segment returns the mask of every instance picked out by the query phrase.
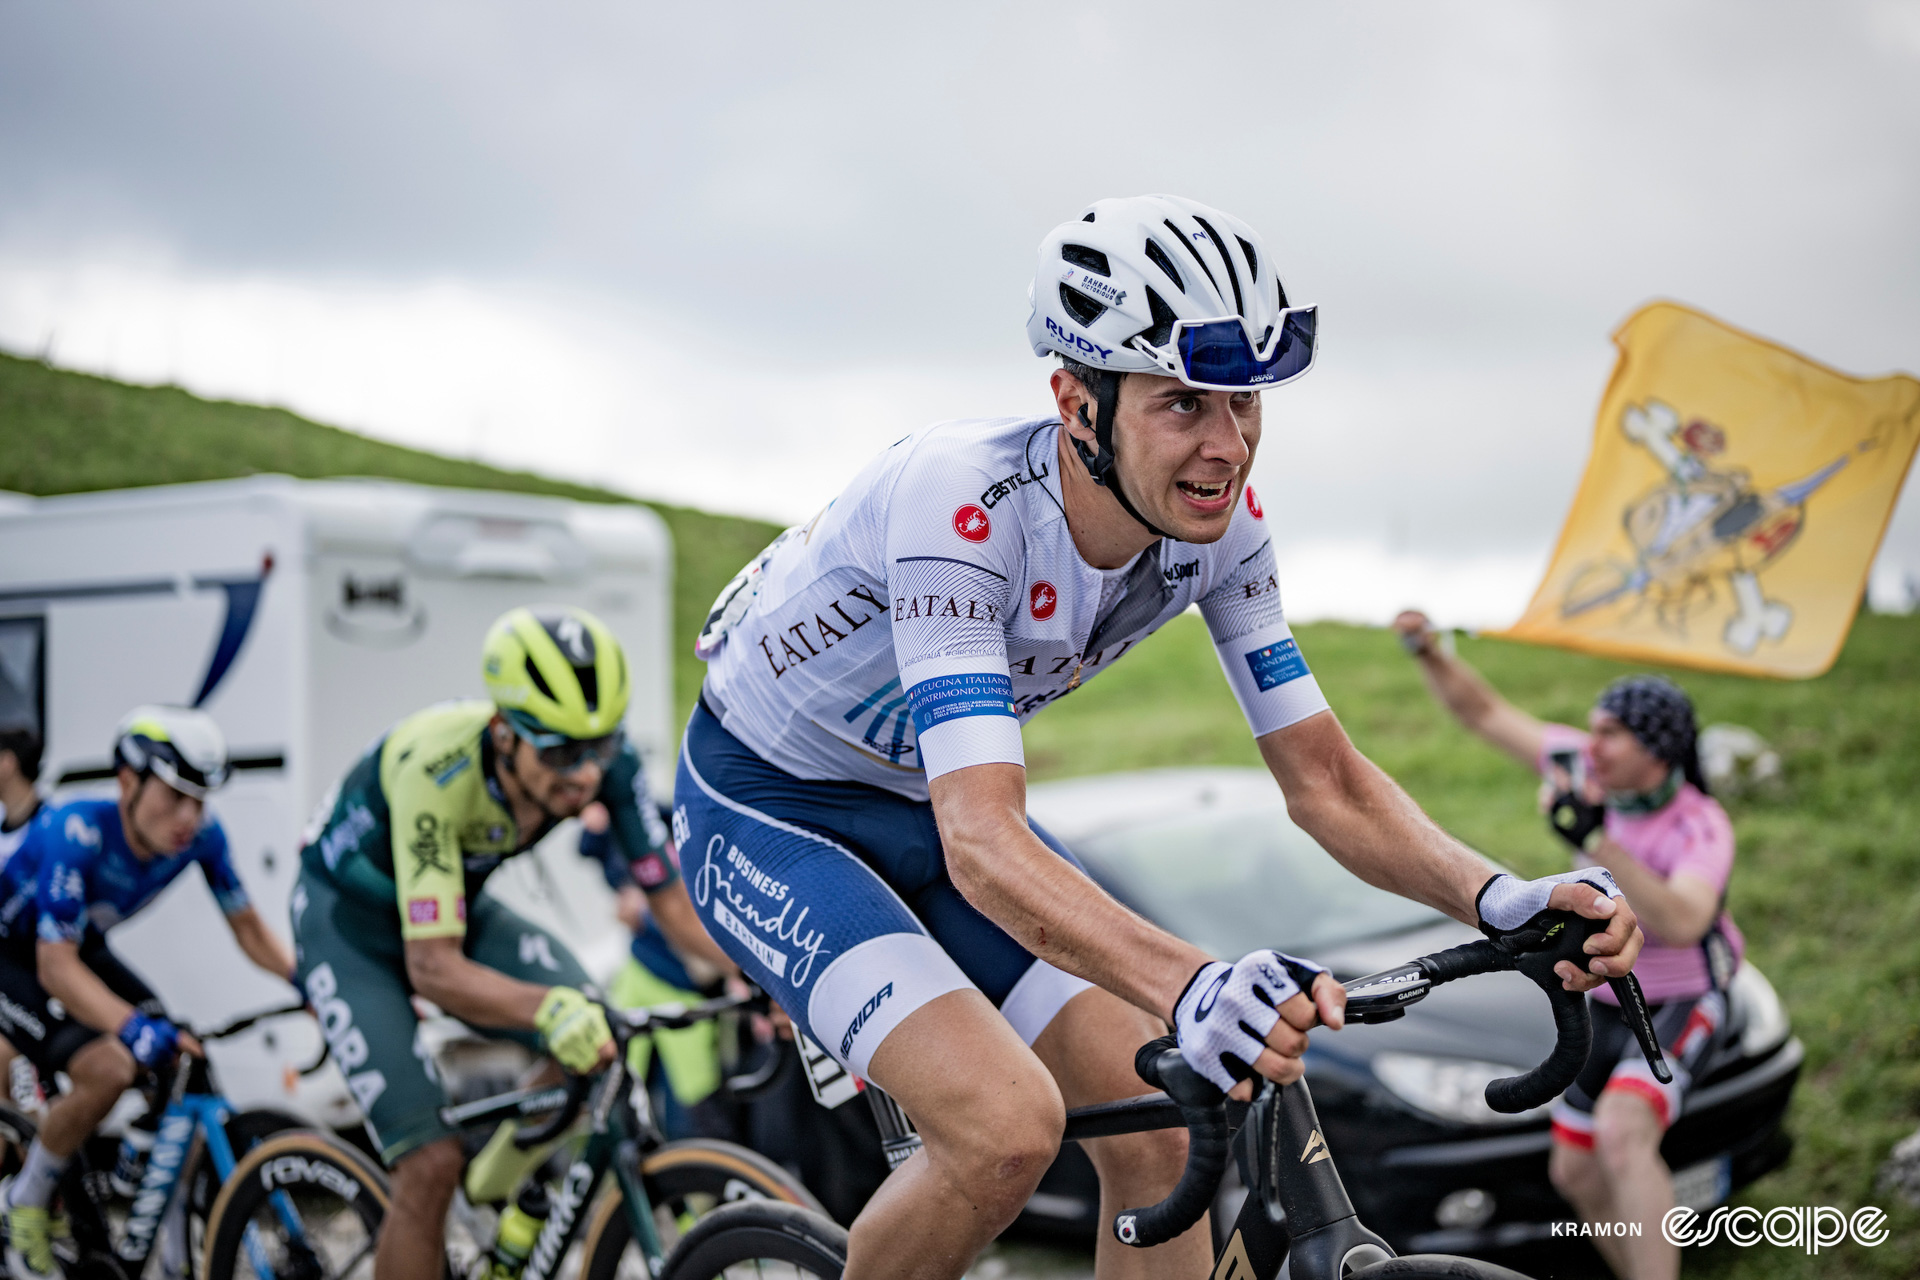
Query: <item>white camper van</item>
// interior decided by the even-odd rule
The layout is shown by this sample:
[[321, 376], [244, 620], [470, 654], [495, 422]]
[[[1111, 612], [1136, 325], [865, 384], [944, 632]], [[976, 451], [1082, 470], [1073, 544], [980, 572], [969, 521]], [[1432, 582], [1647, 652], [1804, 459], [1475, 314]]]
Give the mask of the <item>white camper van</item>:
[[[128, 708], [147, 701], [202, 706], [228, 737], [235, 778], [211, 803], [231, 837], [236, 868], [264, 917], [285, 936], [300, 835], [315, 806], [356, 757], [396, 719], [438, 700], [481, 696], [479, 649], [487, 624], [511, 606], [544, 602], [582, 606], [601, 616], [622, 640], [635, 678], [627, 725], [661, 800], [671, 792], [670, 538], [658, 517], [644, 508], [363, 480], [307, 481], [264, 475], [243, 480], [33, 499], [8, 494], [0, 503], [0, 664], [8, 681], [37, 706], [46, 744], [42, 781], [60, 799], [111, 789], [111, 731]], [[251, 966], [234, 945], [198, 875], [184, 876], [144, 914], [113, 932], [112, 943], [181, 1018], [204, 1025], [291, 1001], [295, 992]], [[488, 888], [574, 943], [588, 970], [605, 977], [625, 948], [599, 871], [576, 857], [570, 823], [537, 852], [503, 867]], [[311, 1061], [319, 1041], [307, 1019], [286, 1019], [213, 1050], [224, 1087], [242, 1105], [278, 1105], [338, 1123], [341, 1092], [322, 1083], [294, 1086], [286, 1068]]]

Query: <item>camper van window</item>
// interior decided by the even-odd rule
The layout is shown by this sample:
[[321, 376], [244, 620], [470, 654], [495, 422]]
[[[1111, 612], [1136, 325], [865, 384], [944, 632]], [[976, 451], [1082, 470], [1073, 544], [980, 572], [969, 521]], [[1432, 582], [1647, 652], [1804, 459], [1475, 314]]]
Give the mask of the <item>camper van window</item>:
[[45, 714], [44, 666], [43, 659], [45, 631], [44, 617], [25, 617], [0, 618], [0, 729], [29, 728], [38, 735], [44, 732]]

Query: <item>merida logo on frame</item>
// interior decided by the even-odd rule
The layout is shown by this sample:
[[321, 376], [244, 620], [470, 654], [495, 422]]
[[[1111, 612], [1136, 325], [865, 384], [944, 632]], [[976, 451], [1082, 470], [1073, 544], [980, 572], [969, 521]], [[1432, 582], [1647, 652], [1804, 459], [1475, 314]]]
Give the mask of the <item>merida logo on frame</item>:
[[1885, 1212], [1873, 1206], [1861, 1207], [1850, 1216], [1831, 1206], [1778, 1207], [1765, 1211], [1751, 1207], [1720, 1207], [1702, 1224], [1694, 1209], [1678, 1205], [1662, 1217], [1662, 1234], [1673, 1246], [1707, 1245], [1723, 1234], [1730, 1243], [1744, 1247], [1764, 1242], [1781, 1247], [1800, 1247], [1810, 1256], [1842, 1243], [1850, 1237], [1862, 1247], [1876, 1247], [1888, 1238]]

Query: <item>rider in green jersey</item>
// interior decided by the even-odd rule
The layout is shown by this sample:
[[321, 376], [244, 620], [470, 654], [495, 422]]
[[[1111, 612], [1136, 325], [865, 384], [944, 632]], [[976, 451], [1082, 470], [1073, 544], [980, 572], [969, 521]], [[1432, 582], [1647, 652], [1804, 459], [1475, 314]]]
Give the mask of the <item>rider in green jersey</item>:
[[481, 665], [491, 700], [440, 704], [400, 721], [357, 762], [323, 805], [305, 844], [291, 911], [301, 982], [394, 1177], [392, 1213], [403, 1230], [383, 1232], [376, 1256], [377, 1280], [437, 1277], [443, 1265], [442, 1225], [464, 1161], [460, 1143], [436, 1116], [447, 1100], [429, 1059], [418, 1050], [416, 995], [483, 1032], [520, 1040], [576, 1072], [590, 1071], [613, 1055], [613, 1043], [602, 1010], [582, 993], [588, 977], [564, 944], [480, 889], [495, 868], [598, 799], [631, 863], [659, 860], [646, 888], [653, 912], [677, 947], [734, 970], [696, 921], [686, 890], [664, 855], [638, 755], [620, 731], [631, 688], [626, 658], [610, 629], [583, 610], [513, 609], [489, 629]]

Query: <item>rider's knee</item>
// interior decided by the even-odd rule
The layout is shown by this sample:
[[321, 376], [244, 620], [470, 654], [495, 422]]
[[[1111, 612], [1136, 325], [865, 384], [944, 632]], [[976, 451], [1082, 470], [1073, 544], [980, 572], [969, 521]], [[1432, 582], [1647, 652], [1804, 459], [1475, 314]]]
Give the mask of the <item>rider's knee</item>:
[[1594, 1156], [1609, 1175], [1637, 1173], [1650, 1154], [1657, 1154], [1662, 1132], [1660, 1125], [1650, 1106], [1635, 1095], [1604, 1095], [1594, 1114]]
[[133, 1085], [138, 1075], [138, 1066], [130, 1052], [115, 1038], [103, 1036], [88, 1043], [68, 1061], [66, 1070], [69, 1077], [79, 1088], [107, 1093], [115, 1097]]
[[1549, 1150], [1549, 1178], [1556, 1191], [1563, 1197], [1576, 1204], [1603, 1189], [1600, 1169], [1592, 1151], [1560, 1141], [1554, 1141]]
[[1011, 1218], [1022, 1207], [1058, 1153], [1066, 1114], [1058, 1092], [1048, 1077], [1042, 1084], [980, 1102], [963, 1110], [968, 1121], [929, 1141], [929, 1155], [965, 1188], [970, 1199], [984, 1212]]
[[448, 1138], [429, 1143], [401, 1157], [393, 1166], [395, 1193], [431, 1198], [451, 1197], [465, 1163], [464, 1153], [458, 1139]]
[[1084, 1145], [1104, 1187], [1137, 1185], [1148, 1191], [1157, 1187], [1161, 1195], [1177, 1181], [1185, 1166], [1189, 1144], [1187, 1131], [1183, 1128], [1172, 1128], [1095, 1140]]

